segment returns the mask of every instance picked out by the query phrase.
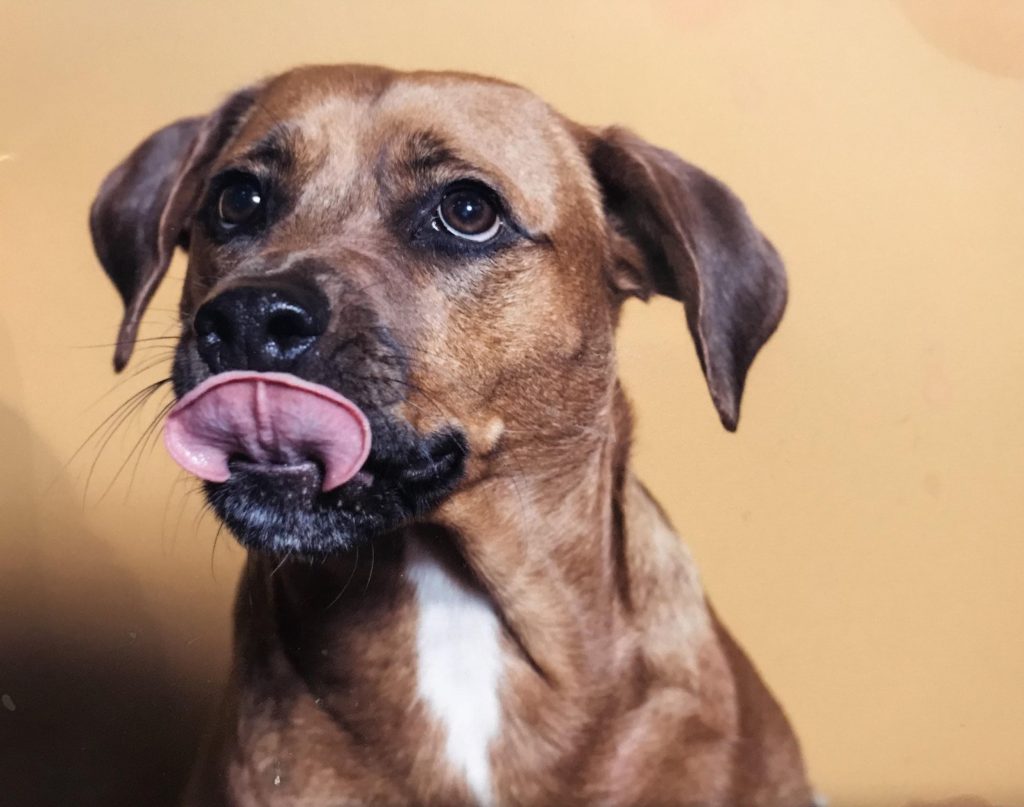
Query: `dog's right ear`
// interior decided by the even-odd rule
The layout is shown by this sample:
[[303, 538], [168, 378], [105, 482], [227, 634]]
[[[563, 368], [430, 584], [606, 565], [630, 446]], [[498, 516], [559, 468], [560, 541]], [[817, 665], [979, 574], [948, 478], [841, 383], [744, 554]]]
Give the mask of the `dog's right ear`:
[[256, 91], [250, 88], [235, 94], [209, 116], [183, 119], [160, 129], [144, 141], [106, 177], [90, 210], [90, 227], [96, 255], [123, 299], [125, 312], [118, 334], [114, 356], [114, 368], [119, 372], [124, 368], [132, 354], [142, 316], [170, 263], [176, 245], [187, 246], [189, 220], [202, 190], [205, 172], [237, 129], [254, 102]]

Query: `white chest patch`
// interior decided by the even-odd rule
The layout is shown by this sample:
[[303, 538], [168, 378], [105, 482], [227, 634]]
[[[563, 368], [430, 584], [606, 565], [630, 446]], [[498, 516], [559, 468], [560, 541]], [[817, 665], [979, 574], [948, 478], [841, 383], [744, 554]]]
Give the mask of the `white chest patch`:
[[500, 628], [498, 620], [489, 602], [450, 574], [415, 540], [407, 545], [406, 572], [414, 587], [419, 610], [417, 634], [418, 694], [446, 731], [445, 755], [452, 767], [464, 776], [469, 789], [480, 805], [495, 804], [492, 790], [489, 745], [498, 732], [500, 721], [499, 685], [502, 671], [499, 641]]

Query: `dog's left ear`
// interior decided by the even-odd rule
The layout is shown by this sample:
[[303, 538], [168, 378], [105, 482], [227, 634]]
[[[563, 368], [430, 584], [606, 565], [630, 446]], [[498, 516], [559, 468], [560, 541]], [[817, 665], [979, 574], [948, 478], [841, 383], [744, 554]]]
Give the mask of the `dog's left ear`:
[[645, 298], [656, 292], [684, 302], [687, 320], [712, 397], [724, 427], [735, 431], [746, 374], [755, 355], [780, 322], [787, 298], [787, 283], [781, 260], [769, 241], [755, 228], [739, 199], [723, 184], [669, 152], [649, 144], [627, 130], [615, 127], [598, 132], [589, 132], [583, 143], [601, 190], [613, 240], [613, 281], [622, 292]]
[[131, 357], [142, 317], [169, 265], [176, 245], [187, 246], [189, 220], [202, 187], [205, 171], [235, 130], [255, 99], [254, 89], [247, 89], [235, 94], [209, 116], [183, 119], [158, 130], [136, 147], [132, 153], [106, 177], [90, 210], [90, 227], [96, 254], [123, 299], [125, 311], [118, 335], [114, 357], [115, 370], [121, 371]]

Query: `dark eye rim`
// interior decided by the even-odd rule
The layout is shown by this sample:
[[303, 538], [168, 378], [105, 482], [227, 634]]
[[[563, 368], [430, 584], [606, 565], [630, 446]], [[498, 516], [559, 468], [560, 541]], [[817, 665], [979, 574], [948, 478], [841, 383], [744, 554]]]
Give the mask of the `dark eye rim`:
[[[218, 215], [222, 226], [229, 229], [245, 225], [252, 216], [257, 214], [263, 203], [263, 192], [259, 183], [248, 181], [230, 183], [223, 188], [218, 196]], [[248, 197], [248, 202], [252, 204], [248, 211], [237, 220], [232, 220], [225, 209], [228, 193], [242, 189]]]
[[[224, 171], [214, 177], [210, 182], [203, 208], [204, 212], [203, 216], [211, 233], [220, 240], [232, 238], [244, 234], [252, 234], [262, 229], [267, 219], [271, 196], [268, 184], [258, 173], [243, 169], [233, 168]], [[220, 203], [224, 192], [233, 186], [244, 182], [250, 183], [257, 188], [261, 199], [253, 214], [244, 221], [234, 223], [224, 220], [220, 213]]]
[[[465, 176], [437, 183], [425, 193], [409, 198], [395, 207], [390, 217], [395, 232], [401, 233], [410, 247], [453, 261], [463, 261], [490, 258], [520, 244], [545, 248], [550, 248], [552, 241], [546, 233], [532, 231], [524, 226], [506, 202], [503, 193], [488, 181], [472, 175]], [[445, 194], [468, 187], [487, 196], [503, 223], [493, 238], [483, 241], [477, 241], [455, 235], [447, 230], [439, 220], [437, 210]]]
[[[509, 225], [500, 199], [494, 190], [482, 183], [469, 180], [460, 180], [445, 187], [440, 194], [440, 199], [434, 210], [434, 215], [444, 230], [455, 238], [479, 244], [487, 243], [499, 235], [503, 228]], [[445, 203], [454, 196], [467, 193], [474, 194], [484, 201], [493, 213], [494, 221], [487, 229], [479, 233], [470, 233], [463, 231], [447, 220], [444, 211]]]

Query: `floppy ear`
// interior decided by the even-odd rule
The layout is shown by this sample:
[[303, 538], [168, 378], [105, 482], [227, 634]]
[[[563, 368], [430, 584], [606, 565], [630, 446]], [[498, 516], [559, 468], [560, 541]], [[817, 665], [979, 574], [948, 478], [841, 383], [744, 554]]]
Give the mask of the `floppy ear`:
[[735, 431], [746, 374], [756, 354], [778, 325], [786, 303], [787, 285], [781, 260], [769, 241], [755, 228], [739, 199], [723, 184], [668, 151], [655, 147], [625, 129], [614, 127], [591, 135], [587, 145], [591, 167], [602, 191], [606, 213], [613, 231], [613, 248], [620, 288], [644, 298], [655, 292], [683, 301], [687, 320], [712, 397], [724, 427]]
[[121, 372], [131, 356], [142, 317], [170, 263], [176, 245], [187, 246], [189, 221], [201, 190], [205, 171], [237, 129], [244, 115], [253, 103], [255, 93], [250, 89], [238, 92], [208, 117], [187, 118], [171, 124], [156, 132], [143, 142], [106, 177], [90, 210], [90, 227], [95, 251], [103, 267], [123, 299], [125, 311], [118, 335], [114, 356], [114, 369]]

